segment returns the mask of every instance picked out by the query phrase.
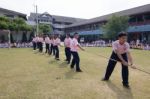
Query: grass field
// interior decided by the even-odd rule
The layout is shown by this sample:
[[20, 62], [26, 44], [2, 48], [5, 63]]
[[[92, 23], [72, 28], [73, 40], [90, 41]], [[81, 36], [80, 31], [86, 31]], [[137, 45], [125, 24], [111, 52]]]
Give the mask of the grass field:
[[[136, 70], [130, 69], [130, 83], [131, 89], [126, 89], [122, 87], [121, 72], [121, 68], [119, 62], [117, 65], [111, 77], [110, 82], [102, 82], [101, 79], [104, 75], [108, 59], [107, 60], [99, 56], [98, 54], [104, 55], [109, 57], [111, 50], [110, 48], [86, 48], [85, 52], [80, 51], [81, 67], [83, 71], [82, 73], [77, 73], [73, 70], [70, 70], [70, 67], [64, 61], [65, 58], [63, 48], [60, 52], [60, 61], [55, 61], [53, 56], [43, 55], [32, 51], [32, 49], [10, 49], [12, 50], [4, 49], [0, 49], [0, 99], [150, 99], [150, 75], [144, 73]], [[131, 50], [134, 59], [134, 63], [140, 68], [150, 72], [150, 51]]]

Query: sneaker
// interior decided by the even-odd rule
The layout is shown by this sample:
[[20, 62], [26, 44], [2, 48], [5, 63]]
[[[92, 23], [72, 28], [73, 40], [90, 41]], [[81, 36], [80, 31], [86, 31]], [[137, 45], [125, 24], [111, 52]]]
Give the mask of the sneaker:
[[61, 60], [59, 58], [55, 58], [57, 60]]
[[101, 81], [109, 81], [109, 79], [104, 78], [103, 77]]
[[75, 68], [71, 66], [70, 68], [73, 69]]
[[84, 72], [81, 70], [76, 70], [76, 72]]

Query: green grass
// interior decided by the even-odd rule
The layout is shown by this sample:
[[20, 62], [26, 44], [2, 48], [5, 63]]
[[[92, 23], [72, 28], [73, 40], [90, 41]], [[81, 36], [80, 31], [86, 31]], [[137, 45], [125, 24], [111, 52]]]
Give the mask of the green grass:
[[[64, 52], [63, 48], [60, 52], [61, 61], [55, 61], [53, 56], [43, 55], [33, 52], [32, 49], [10, 49], [12, 50], [4, 49], [0, 49], [0, 99], [150, 99], [150, 75], [144, 73], [136, 70], [130, 69], [130, 81], [131, 89], [126, 89], [122, 87], [121, 72], [121, 67], [119, 63], [117, 65], [111, 77], [111, 82], [102, 82], [101, 79], [104, 75], [107, 63], [108, 60], [101, 57], [98, 54], [104, 55], [109, 57], [111, 53], [111, 48], [86, 48], [85, 52], [80, 51], [81, 67], [84, 73], [77, 73], [73, 70], [70, 70], [70, 67], [63, 60], [65, 59]], [[150, 51], [131, 50], [134, 60], [135, 64], [140, 68], [145, 70], [149, 72], [150, 70]]]

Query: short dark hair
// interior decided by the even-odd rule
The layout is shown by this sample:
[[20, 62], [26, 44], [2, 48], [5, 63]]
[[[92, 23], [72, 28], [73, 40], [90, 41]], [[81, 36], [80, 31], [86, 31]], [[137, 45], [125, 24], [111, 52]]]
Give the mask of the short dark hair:
[[70, 34], [69, 33], [65, 34], [70, 37]]
[[125, 32], [121, 32], [118, 34], [118, 38], [125, 36], [127, 36], [127, 33]]

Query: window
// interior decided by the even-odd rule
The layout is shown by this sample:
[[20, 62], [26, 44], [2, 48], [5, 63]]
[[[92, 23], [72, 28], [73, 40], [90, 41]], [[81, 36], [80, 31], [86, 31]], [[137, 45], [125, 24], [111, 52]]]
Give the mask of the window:
[[139, 16], [137, 16], [137, 22], [143, 22], [144, 20], [143, 21], [143, 16], [141, 15]]
[[150, 20], [150, 14], [147, 14], [144, 16], [145, 20]]
[[136, 18], [134, 17], [130, 17], [129, 22], [132, 23], [136, 22]]

